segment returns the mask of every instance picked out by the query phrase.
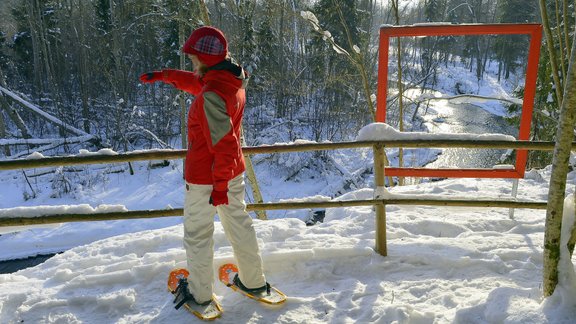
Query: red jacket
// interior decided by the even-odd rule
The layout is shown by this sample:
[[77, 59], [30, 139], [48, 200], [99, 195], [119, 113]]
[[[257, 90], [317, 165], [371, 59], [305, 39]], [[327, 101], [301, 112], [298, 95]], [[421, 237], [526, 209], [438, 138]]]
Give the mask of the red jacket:
[[228, 181], [245, 171], [245, 163], [240, 143], [241, 127], [246, 97], [244, 87], [247, 80], [246, 75], [240, 67], [235, 65], [236, 69], [211, 69], [202, 78], [193, 72], [167, 69], [163, 71], [163, 81], [171, 84], [178, 88], [194, 95], [195, 99], [190, 107], [188, 115], [188, 148], [185, 163], [185, 181], [192, 184], [212, 184], [215, 190], [226, 191], [228, 187]]

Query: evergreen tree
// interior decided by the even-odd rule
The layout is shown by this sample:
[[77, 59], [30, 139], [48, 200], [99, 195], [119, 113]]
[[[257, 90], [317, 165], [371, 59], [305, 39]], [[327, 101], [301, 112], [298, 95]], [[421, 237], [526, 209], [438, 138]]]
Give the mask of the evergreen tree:
[[112, 22], [110, 10], [110, 0], [94, 0], [95, 13], [96, 19], [96, 29], [99, 35], [104, 35], [111, 31], [112, 27]]
[[2, 31], [0, 29], [0, 70], [5, 71], [7, 67], [8, 63], [8, 58], [6, 44], [6, 34]]
[[266, 1], [264, 10], [265, 14], [256, 29], [254, 37], [256, 46], [253, 60], [254, 64], [253, 77], [253, 84], [254, 90], [263, 91], [274, 89], [276, 82], [280, 77], [278, 71], [282, 70], [279, 58], [281, 45], [277, 31], [273, 29], [273, 20], [274, 9], [272, 3]]
[[[499, 79], [504, 73], [504, 78], [507, 79], [510, 77], [510, 73], [514, 72], [519, 66], [523, 66], [522, 62], [522, 58], [526, 56], [527, 52], [527, 44], [526, 37], [521, 35], [504, 35], [496, 38], [494, 45], [494, 51], [499, 62]], [[526, 5], [525, 1], [519, 0], [499, 0], [497, 8], [499, 23], [521, 23], [535, 21], [536, 12], [534, 7]]]
[[424, 14], [427, 22], [437, 22], [442, 21], [445, 8], [445, 0], [425, 0], [424, 3]]
[[[32, 80], [34, 80], [34, 65], [29, 63], [33, 62], [33, 57], [32, 42], [29, 23], [28, 25], [28, 16], [22, 3], [18, 6], [12, 9], [12, 15], [16, 24], [16, 31], [13, 37], [12, 42], [13, 60], [15, 72], [20, 76], [20, 80], [27, 80], [26, 84], [33, 84]], [[32, 89], [22, 89], [29, 91]]]

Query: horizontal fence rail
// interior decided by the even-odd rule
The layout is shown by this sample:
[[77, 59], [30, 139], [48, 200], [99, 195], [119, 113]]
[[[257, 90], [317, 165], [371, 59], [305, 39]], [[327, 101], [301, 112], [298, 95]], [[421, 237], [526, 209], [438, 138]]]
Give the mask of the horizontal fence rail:
[[[507, 200], [468, 200], [460, 198], [436, 199], [426, 199], [393, 197], [393, 198], [362, 200], [332, 201], [306, 202], [284, 202], [270, 203], [248, 204], [247, 211], [264, 210], [277, 210], [300, 209], [355, 207], [361, 206], [392, 205], [446, 206], [459, 207], [478, 207], [511, 208], [546, 209], [547, 202]], [[123, 211], [115, 212], [83, 214], [46, 215], [35, 217], [7, 218], [0, 218], [0, 226], [18, 226], [61, 223], [72, 222], [95, 221], [152, 218], [183, 216], [183, 208], [174, 208], [176, 209]]]
[[[331, 143], [309, 143], [284, 145], [267, 145], [252, 147], [243, 147], [243, 153], [247, 155], [309, 151], [313, 151], [371, 147], [375, 145], [383, 145], [388, 148], [402, 147], [407, 148], [474, 148], [531, 150], [550, 151], [554, 149], [555, 142], [506, 141], [500, 140], [432, 140], [419, 139], [415, 140], [360, 141]], [[184, 158], [187, 150], [154, 150], [147, 151], [112, 154], [101, 154], [21, 159], [0, 161], [0, 171], [4, 170], [25, 169], [87, 164], [99, 164], [154, 160], [171, 160]], [[572, 150], [576, 150], [576, 143], [572, 143]]]

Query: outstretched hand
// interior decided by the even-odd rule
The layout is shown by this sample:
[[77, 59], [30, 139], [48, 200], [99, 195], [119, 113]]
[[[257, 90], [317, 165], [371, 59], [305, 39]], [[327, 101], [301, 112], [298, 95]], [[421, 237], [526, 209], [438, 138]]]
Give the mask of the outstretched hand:
[[162, 73], [161, 71], [153, 71], [155, 72], [150, 72], [142, 74], [140, 77], [140, 81], [143, 83], [152, 83], [158, 81], [162, 81], [163, 78]]

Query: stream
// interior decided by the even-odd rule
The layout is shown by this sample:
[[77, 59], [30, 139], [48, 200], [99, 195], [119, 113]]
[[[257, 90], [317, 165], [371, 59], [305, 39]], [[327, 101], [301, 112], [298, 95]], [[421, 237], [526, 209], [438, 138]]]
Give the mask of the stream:
[[[473, 104], [448, 104], [440, 106], [433, 107], [438, 113], [438, 117], [425, 121], [431, 133], [462, 133], [483, 134], [494, 133], [516, 136], [518, 131], [516, 127], [508, 124], [505, 118], [493, 114]], [[500, 163], [500, 157], [507, 151], [500, 149], [481, 149], [459, 148], [443, 148], [441, 153], [436, 160], [426, 165], [427, 168], [491, 168], [495, 165]]]
[[48, 255], [39, 255], [22, 259], [10, 260], [0, 261], [0, 274], [6, 274], [16, 272], [16, 271], [35, 266], [42, 263], [50, 258], [56, 254], [50, 254]]

